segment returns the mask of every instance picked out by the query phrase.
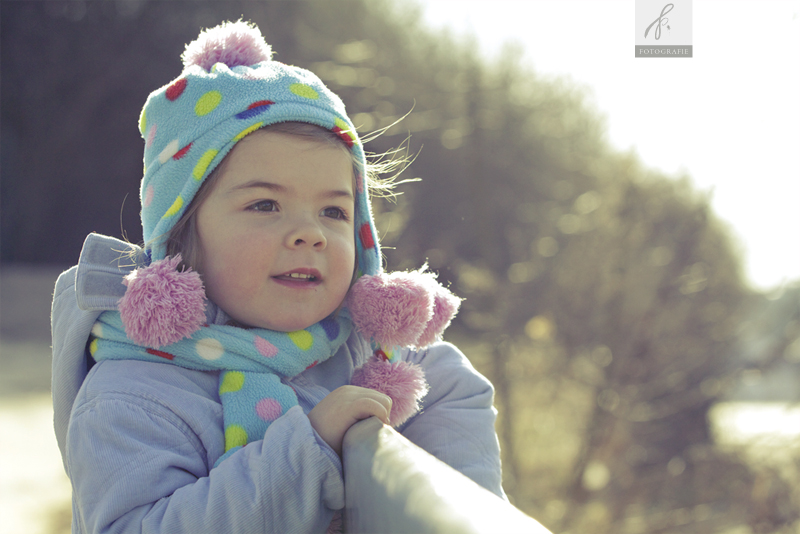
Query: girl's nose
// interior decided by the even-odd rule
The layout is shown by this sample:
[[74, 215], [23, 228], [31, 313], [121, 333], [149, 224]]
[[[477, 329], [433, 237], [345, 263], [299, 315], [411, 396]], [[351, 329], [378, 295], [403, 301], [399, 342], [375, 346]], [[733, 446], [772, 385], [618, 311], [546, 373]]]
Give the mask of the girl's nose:
[[286, 246], [290, 248], [297, 248], [307, 246], [320, 250], [326, 247], [327, 241], [322, 230], [317, 222], [303, 218], [294, 222], [293, 227], [288, 233], [286, 237]]

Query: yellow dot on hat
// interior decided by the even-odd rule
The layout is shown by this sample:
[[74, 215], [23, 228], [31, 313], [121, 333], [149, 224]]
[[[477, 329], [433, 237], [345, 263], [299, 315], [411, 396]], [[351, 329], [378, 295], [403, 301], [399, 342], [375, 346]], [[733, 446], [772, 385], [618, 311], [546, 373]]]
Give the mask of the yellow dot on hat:
[[219, 391], [220, 395], [227, 393], [236, 392], [242, 389], [245, 380], [244, 373], [237, 371], [229, 371], [225, 372], [220, 384]]
[[206, 115], [212, 111], [218, 106], [222, 99], [222, 95], [219, 91], [213, 90], [215, 91], [210, 91], [201, 96], [196, 103], [195, 108], [195, 112], [197, 116], [202, 116]]
[[89, 351], [91, 356], [94, 356], [97, 350], [98, 346], [98, 341], [99, 340], [95, 339], [90, 343], [89, 347]]
[[179, 195], [164, 215], [163, 218], [171, 217], [177, 214], [183, 205], [183, 198]]
[[147, 125], [145, 108], [144, 110], [144, 107], [143, 109], [140, 116], [139, 123], [139, 128], [142, 135], [144, 135], [145, 130]]
[[319, 98], [319, 93], [310, 86], [306, 84], [298, 83], [294, 83], [289, 88], [292, 93], [296, 95], [301, 97], [310, 99], [315, 100]]
[[248, 440], [247, 433], [244, 428], [239, 425], [229, 425], [225, 430], [225, 447], [227, 451], [235, 447], [246, 445]]
[[287, 334], [292, 341], [296, 346], [302, 350], [306, 350], [310, 349], [313, 344], [313, 337], [309, 332], [304, 330], [290, 332]]
[[263, 122], [259, 122], [245, 129], [235, 136], [232, 141], [236, 142], [239, 141], [247, 135], [260, 128], [264, 124]]
[[335, 126], [333, 130], [337, 133], [348, 146], [348, 147], [352, 147], [352, 145], [358, 141], [356, 134], [352, 127], [346, 122], [340, 118], [336, 117], [334, 121]]
[[347, 122], [338, 117], [334, 117], [334, 124], [343, 130], [348, 131], [350, 130], [350, 127]]
[[206, 360], [215, 360], [220, 358], [224, 353], [224, 349], [220, 341], [210, 338], [198, 340], [195, 346], [196, 351], [200, 357]]
[[200, 157], [191, 175], [198, 181], [202, 179], [207, 169], [211, 162], [217, 154], [218, 150], [213, 149], [209, 149]]

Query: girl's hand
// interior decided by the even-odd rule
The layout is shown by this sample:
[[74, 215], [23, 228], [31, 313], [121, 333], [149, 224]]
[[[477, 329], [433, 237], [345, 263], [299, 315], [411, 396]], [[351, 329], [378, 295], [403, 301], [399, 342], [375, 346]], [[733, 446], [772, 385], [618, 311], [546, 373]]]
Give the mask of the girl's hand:
[[384, 423], [388, 425], [392, 404], [391, 397], [374, 390], [350, 385], [346, 385], [336, 389], [319, 402], [311, 411], [308, 416], [312, 426], [324, 441], [341, 457], [343, 438], [348, 429], [357, 422], [375, 415]]

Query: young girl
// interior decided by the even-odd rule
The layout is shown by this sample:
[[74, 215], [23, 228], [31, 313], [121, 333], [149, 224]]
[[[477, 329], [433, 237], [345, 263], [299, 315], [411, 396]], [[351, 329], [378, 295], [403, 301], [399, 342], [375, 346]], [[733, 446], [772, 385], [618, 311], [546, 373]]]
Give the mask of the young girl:
[[384, 274], [369, 203], [370, 178], [363, 149], [341, 101], [312, 73], [271, 60], [271, 52], [256, 28], [239, 21], [208, 30], [186, 49], [181, 77], [150, 95], [139, 121], [145, 144], [145, 170], [141, 191], [144, 249], [94, 233], [86, 239], [78, 265], [62, 274], [56, 285], [53, 307], [53, 395], [56, 435], [73, 489], [73, 532], [324, 532], [344, 503], [341, 451], [343, 435], [354, 422], [372, 416], [396, 427], [409, 440], [503, 497], [492, 387], [454, 346], [436, 341], [458, 307], [458, 299], [423, 272]]

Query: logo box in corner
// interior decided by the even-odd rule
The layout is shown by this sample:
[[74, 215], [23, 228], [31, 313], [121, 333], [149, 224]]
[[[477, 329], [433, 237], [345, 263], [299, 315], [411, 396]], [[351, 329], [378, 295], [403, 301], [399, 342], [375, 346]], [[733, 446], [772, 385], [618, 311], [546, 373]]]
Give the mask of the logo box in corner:
[[693, 54], [692, 39], [692, 0], [635, 0], [635, 58], [642, 58], [685, 57], [691, 58]]

